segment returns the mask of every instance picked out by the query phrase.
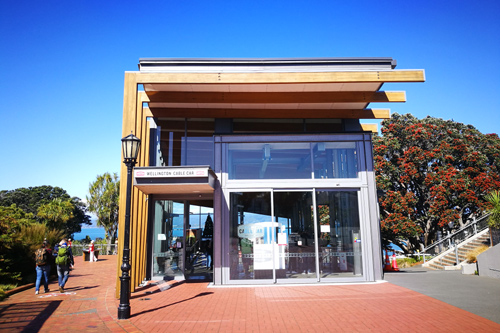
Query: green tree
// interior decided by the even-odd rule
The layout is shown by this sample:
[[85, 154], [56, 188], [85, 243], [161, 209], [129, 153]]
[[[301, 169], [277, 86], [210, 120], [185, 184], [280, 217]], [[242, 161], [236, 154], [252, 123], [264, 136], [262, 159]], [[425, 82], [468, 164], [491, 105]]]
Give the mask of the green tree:
[[490, 233], [491, 245], [493, 246], [500, 243], [500, 191], [495, 190], [488, 194], [485, 198], [491, 206], [488, 210], [490, 214], [489, 221]]
[[117, 173], [112, 174], [108, 173], [104, 173], [103, 175], [99, 175], [94, 182], [89, 185], [89, 194], [87, 197], [88, 208], [89, 212], [93, 212], [97, 217], [97, 225], [104, 227], [108, 244], [108, 252], [110, 248], [112, 240], [118, 227], [119, 198], [120, 188], [120, 184]]
[[74, 217], [73, 214], [74, 207], [70, 200], [62, 200], [61, 198], [57, 198], [48, 203], [42, 205], [38, 208], [38, 212], [37, 217], [43, 219], [48, 227], [52, 229], [64, 230], [66, 225], [67, 221]]
[[377, 186], [384, 193], [379, 198], [381, 214], [381, 227], [384, 244], [392, 242], [399, 246], [407, 253], [418, 249], [421, 243], [427, 245], [436, 238], [437, 232], [446, 230], [452, 221], [457, 229], [483, 214], [487, 206], [484, 196], [491, 191], [500, 188], [500, 140], [496, 134], [482, 134], [472, 126], [431, 117], [420, 120], [408, 114], [402, 115], [394, 114], [390, 119], [383, 122], [382, 136], [374, 136], [374, 155]]
[[491, 227], [500, 228], [500, 191], [495, 190], [488, 194], [485, 198], [491, 206], [492, 207], [488, 209], [488, 211], [491, 215], [490, 214], [489, 224]]
[[[77, 197], [70, 197], [64, 189], [58, 187], [46, 186], [39, 186], [37, 187], [20, 188], [9, 191], [0, 191], [0, 206], [10, 206], [13, 204], [27, 213], [32, 213], [35, 217], [38, 213], [39, 207], [49, 203], [56, 199], [60, 199], [63, 201], [69, 201], [73, 206], [72, 217], [66, 221], [63, 230], [68, 235], [82, 231], [81, 230], [81, 225], [91, 225], [90, 216], [87, 215], [86, 205]], [[41, 218], [39, 222], [44, 222]]]
[[4, 207], [0, 206], [0, 256], [4, 254], [11, 249], [14, 244], [19, 241], [19, 233], [22, 227], [31, 225], [36, 223], [33, 214], [25, 212], [14, 204], [8, 207]]

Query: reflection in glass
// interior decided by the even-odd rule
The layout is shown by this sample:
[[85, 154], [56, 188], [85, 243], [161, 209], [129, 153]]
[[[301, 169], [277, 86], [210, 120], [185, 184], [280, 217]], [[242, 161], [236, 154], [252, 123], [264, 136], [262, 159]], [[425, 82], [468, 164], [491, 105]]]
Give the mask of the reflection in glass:
[[230, 264], [230, 280], [251, 279], [272, 279], [273, 255], [273, 243], [274, 237], [273, 228], [276, 227], [272, 224], [270, 192], [249, 192], [245, 193], [233, 192], [230, 196], [231, 211], [230, 232], [230, 252], [229, 256]]
[[277, 231], [276, 239], [278, 244], [280, 260], [285, 264], [281, 273], [278, 269], [276, 274], [277, 278], [317, 278], [316, 273], [316, 262], [315, 243], [313, 217], [312, 192], [274, 192], [275, 219], [280, 225]]
[[301, 142], [293, 143], [233, 143], [229, 145], [229, 179], [312, 179], [312, 170], [314, 170], [314, 179], [358, 178], [358, 156], [355, 142], [319, 142], [315, 143]]
[[319, 234], [319, 244], [321, 257], [320, 262], [321, 278], [343, 277], [350, 276], [362, 275], [362, 264], [361, 243], [360, 226], [357, 191], [318, 191], [316, 194], [318, 217], [317, 225]]
[[177, 209], [176, 205], [183, 205], [167, 200], [154, 200], [154, 228], [153, 251], [153, 276], [164, 276], [173, 278], [182, 275], [183, 265], [183, 254], [182, 243], [184, 230], [182, 217], [174, 213]]
[[210, 166], [213, 170], [214, 166], [214, 146], [213, 137], [188, 137], [187, 140], [182, 140], [184, 155], [186, 156], [185, 161], [183, 165], [193, 166], [200, 165], [205, 165]]
[[243, 143], [239, 144], [235, 143], [229, 145], [229, 179], [308, 179], [312, 178], [310, 152], [310, 143]]
[[356, 149], [356, 142], [320, 142], [313, 144], [314, 174], [314, 178], [357, 178], [358, 169], [358, 165]]

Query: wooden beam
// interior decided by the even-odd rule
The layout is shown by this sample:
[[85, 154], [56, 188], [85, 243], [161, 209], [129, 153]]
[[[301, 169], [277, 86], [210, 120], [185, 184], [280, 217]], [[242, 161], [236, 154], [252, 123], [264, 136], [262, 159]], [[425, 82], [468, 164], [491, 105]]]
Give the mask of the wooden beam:
[[360, 103], [383, 102], [406, 102], [405, 92], [387, 92], [383, 91], [369, 92], [293, 92], [289, 93], [275, 92], [235, 92], [231, 93], [223, 92], [174, 92], [160, 91], [156, 92], [152, 91], [148, 95], [152, 103], [229, 103], [233, 104], [238, 103], [252, 104], [259, 103], [269, 104], [278, 103]]
[[[122, 137], [124, 137], [135, 131], [136, 125], [137, 110], [136, 109], [138, 97], [137, 88], [136, 73], [125, 73], [124, 94], [123, 115], [122, 128]], [[124, 180], [120, 190], [119, 204], [121, 208], [126, 206], [126, 190], [127, 168], [124, 163], [120, 163], [120, 179]], [[119, 212], [119, 218], [118, 237], [119, 241], [118, 246], [118, 252], [119, 254], [123, 253], [125, 216], [125, 209], [121, 209]], [[117, 261], [117, 276], [115, 294], [116, 298], [119, 298], [121, 285], [119, 279], [121, 271], [122, 257], [120, 254]], [[122, 153], [121, 159], [123, 162], [123, 151]]]
[[390, 118], [390, 110], [388, 109], [295, 109], [214, 109], [192, 108], [154, 108], [150, 110], [156, 118], [164, 117], [177, 118], [256, 118], [271, 119], [275, 118], [280, 119], [286, 118], [291, 119], [301, 119], [305, 118], [312, 119], [331, 118], [342, 119], [386, 119]]
[[345, 71], [323, 72], [282, 72], [278, 73], [274, 72], [270, 73], [265, 72], [255, 73], [175, 73], [133, 72], [138, 74], [138, 83], [144, 84], [153, 83], [221, 83], [227, 84], [231, 83], [315, 83], [340, 82], [425, 82], [425, 76], [424, 70], [381, 70], [379, 71]]
[[361, 129], [364, 131], [369, 131], [375, 133], [379, 132], [378, 131], [378, 125], [376, 124], [361, 124]]

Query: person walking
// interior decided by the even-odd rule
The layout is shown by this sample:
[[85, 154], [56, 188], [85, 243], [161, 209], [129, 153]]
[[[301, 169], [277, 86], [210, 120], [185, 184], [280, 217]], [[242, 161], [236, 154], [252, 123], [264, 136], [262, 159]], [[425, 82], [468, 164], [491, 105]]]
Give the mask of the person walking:
[[57, 267], [59, 290], [62, 294], [64, 292], [64, 288], [69, 276], [70, 269], [70, 265], [74, 265], [74, 261], [72, 252], [71, 247], [67, 247], [67, 240], [63, 239], [59, 244], [58, 252], [55, 260]]
[[89, 248], [90, 256], [90, 262], [97, 262], [97, 257], [95, 255], [95, 249], [94, 240], [91, 240], [91, 243]]
[[42, 276], [44, 277], [44, 289], [45, 293], [49, 292], [48, 284], [51, 266], [49, 261], [51, 256], [50, 249], [49, 245], [48, 245], [47, 241], [43, 241], [42, 246], [35, 252], [36, 274], [36, 282], [35, 286], [36, 288], [35, 295], [39, 294], [39, 290], [41, 282]]

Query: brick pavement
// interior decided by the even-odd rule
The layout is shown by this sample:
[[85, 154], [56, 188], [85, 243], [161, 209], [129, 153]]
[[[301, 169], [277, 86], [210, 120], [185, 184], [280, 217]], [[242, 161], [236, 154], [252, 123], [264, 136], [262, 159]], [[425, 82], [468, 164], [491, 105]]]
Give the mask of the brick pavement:
[[500, 332], [500, 325], [486, 319], [422, 294], [388, 283], [353, 285], [234, 287], [210, 287], [205, 283], [162, 282], [152, 283], [131, 296], [132, 317], [128, 320], [117, 320], [117, 309], [119, 301], [115, 299], [116, 256], [102, 256], [98, 263], [83, 262], [81, 257], [77, 257], [75, 268], [70, 277], [64, 295], [57, 292], [57, 281], [50, 282], [51, 293], [35, 295], [34, 288], [15, 294], [0, 304], [0, 331], [17, 332], [193, 332], [397, 332]]

